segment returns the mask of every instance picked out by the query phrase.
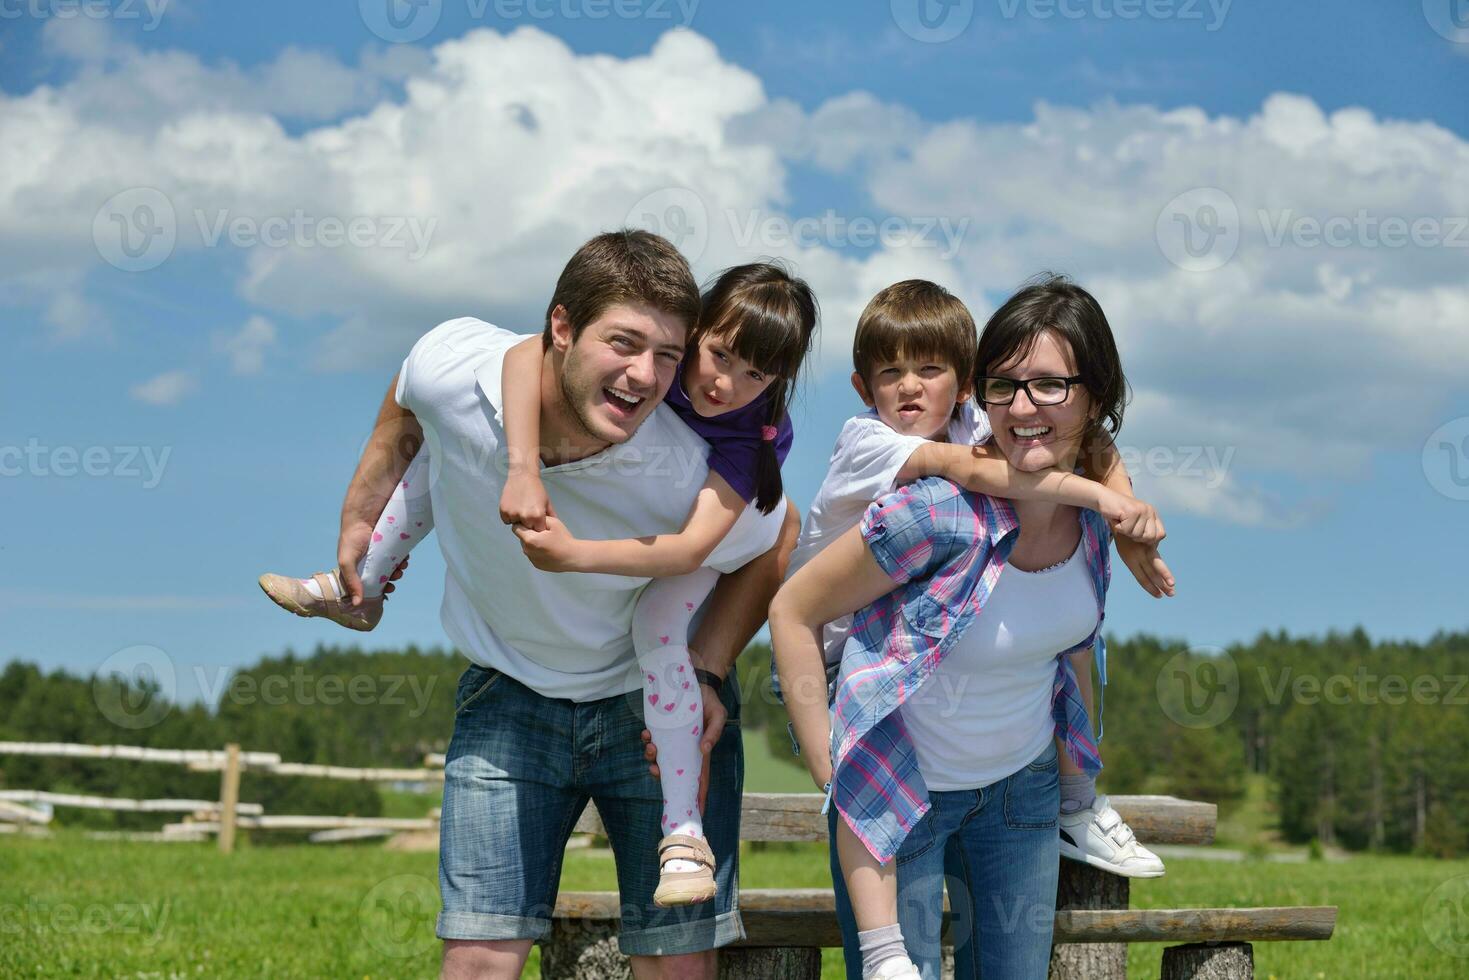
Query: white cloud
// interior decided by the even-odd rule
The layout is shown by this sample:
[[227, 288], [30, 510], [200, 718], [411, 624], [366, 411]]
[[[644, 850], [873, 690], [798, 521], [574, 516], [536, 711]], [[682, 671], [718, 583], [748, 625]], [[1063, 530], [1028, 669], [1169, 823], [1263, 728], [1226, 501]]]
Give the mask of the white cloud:
[[184, 370], [177, 370], [160, 374], [131, 388], [130, 393], [134, 398], [147, 404], [166, 407], [175, 405], [198, 390], [198, 381], [192, 373]]
[[262, 316], [256, 315], [250, 317], [240, 330], [234, 333], [216, 336], [215, 347], [229, 358], [232, 372], [237, 375], [251, 375], [260, 373], [263, 368], [266, 353], [276, 345], [277, 333], [274, 324]]
[[[56, 29], [47, 43], [78, 66], [70, 82], [0, 99], [0, 256], [20, 282], [51, 283], [51, 289], [0, 289], [0, 302], [40, 302], [56, 339], [78, 338], [97, 313], [78, 285], [102, 263], [92, 236], [99, 205], [127, 187], [157, 187], [175, 213], [178, 254], [215, 246], [225, 263], [238, 263], [238, 293], [271, 316], [335, 322], [313, 353], [320, 369], [387, 368], [437, 319], [471, 312], [520, 330], [536, 330], [560, 264], [588, 235], [650, 215], [692, 255], [700, 275], [759, 256], [789, 258], [819, 293], [824, 315], [819, 349], [824, 369], [844, 364], [857, 314], [874, 291], [902, 277], [931, 277], [954, 289], [982, 319], [1016, 285], [1043, 269], [1067, 270], [1095, 292], [1109, 313], [1138, 395], [1122, 437], [1141, 446], [1213, 445], [1236, 452], [1227, 479], [1203, 489], [1163, 477], [1158, 494], [1235, 524], [1274, 521], [1290, 506], [1254, 485], [1261, 473], [1341, 479], [1360, 475], [1378, 450], [1419, 443], [1438, 406], [1430, 392], [1458, 387], [1469, 353], [1469, 248], [1382, 247], [1357, 228], [1343, 247], [1302, 244], [1300, 218], [1434, 219], [1442, 231], [1469, 212], [1469, 143], [1431, 123], [1380, 119], [1359, 108], [1328, 113], [1301, 95], [1273, 94], [1248, 118], [1107, 102], [1080, 109], [1039, 104], [1029, 122], [925, 121], [910, 108], [852, 91], [809, 111], [767, 96], [759, 77], [724, 60], [708, 40], [685, 29], [667, 33], [643, 56], [580, 55], [541, 30], [475, 31], [425, 52], [403, 45], [364, 54], [357, 65], [289, 48], [264, 65], [207, 64], [185, 52], [135, 49], [113, 36]], [[839, 217], [948, 223], [962, 247], [955, 256], [933, 239], [852, 248], [853, 226], [801, 236], [791, 198], [786, 168], [794, 163], [830, 173], [838, 198], [858, 201]], [[1168, 262], [1157, 236], [1165, 206], [1185, 190], [1218, 187], [1240, 215], [1238, 250], [1214, 272], [1188, 272]], [[249, 324], [222, 345], [237, 372], [257, 371], [274, 336]], [[308, 231], [250, 247], [235, 232], [300, 217]], [[326, 243], [321, 220], [370, 221], [365, 245]], [[193, 375], [174, 371], [137, 389], [183, 398]]]

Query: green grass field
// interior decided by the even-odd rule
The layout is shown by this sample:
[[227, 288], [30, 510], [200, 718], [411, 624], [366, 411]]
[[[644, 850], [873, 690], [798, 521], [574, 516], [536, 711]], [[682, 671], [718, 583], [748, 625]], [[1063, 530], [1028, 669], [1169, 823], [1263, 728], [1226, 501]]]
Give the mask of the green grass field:
[[[224, 857], [212, 845], [98, 842], [62, 830], [49, 839], [0, 836], [0, 977], [430, 977], [437, 973], [438, 943], [432, 935], [437, 899], [436, 854], [391, 852], [378, 845], [247, 845]], [[1446, 862], [1405, 857], [1357, 856], [1341, 862], [1271, 863], [1257, 860], [1229, 863], [1174, 858], [1164, 879], [1134, 884], [1133, 907], [1318, 904], [1340, 905], [1336, 937], [1325, 943], [1263, 943], [1256, 946], [1257, 975], [1263, 978], [1458, 978], [1469, 975], [1469, 930], [1450, 916], [1469, 908], [1469, 861]], [[824, 846], [774, 845], [742, 854], [742, 884], [747, 887], [829, 887]], [[615, 888], [612, 860], [603, 852], [570, 851], [561, 883], [566, 890]], [[749, 789], [806, 790], [805, 775], [770, 758], [751, 741]], [[1161, 946], [1133, 946], [1129, 966], [1134, 977], [1157, 976]], [[392, 812], [422, 813], [424, 797], [390, 800]], [[827, 951], [824, 977], [841, 977], [838, 952]], [[539, 976], [534, 957], [525, 976]]]

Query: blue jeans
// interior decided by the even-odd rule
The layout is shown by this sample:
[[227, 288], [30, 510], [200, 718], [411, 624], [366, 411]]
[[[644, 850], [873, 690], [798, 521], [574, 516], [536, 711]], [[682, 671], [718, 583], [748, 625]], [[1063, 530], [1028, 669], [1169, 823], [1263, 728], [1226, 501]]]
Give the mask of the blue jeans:
[[[1028, 766], [983, 789], [929, 793], [930, 808], [899, 848], [897, 863], [899, 923], [908, 953], [925, 980], [939, 980], [941, 973], [941, 932], [944, 884], [948, 880], [957, 980], [1046, 980], [1053, 929], [1060, 859], [1058, 829], [1059, 791], [1056, 747], [1053, 743]], [[830, 811], [830, 859], [848, 978], [862, 977], [857, 928], [834, 845], [837, 810]]]
[[549, 934], [566, 842], [589, 799], [595, 802], [614, 853], [621, 904], [620, 950], [626, 955], [669, 955], [713, 949], [744, 937], [737, 901], [738, 841], [743, 775], [738, 686], [733, 672], [723, 687], [722, 700], [729, 714], [722, 737], [713, 750], [704, 828], [716, 861], [717, 899], [697, 905], [661, 910], [651, 901], [660, 876], [656, 848], [661, 836], [662, 792], [643, 755], [642, 688], [625, 695], [583, 703], [545, 697], [499, 672], [471, 664], [458, 681], [453, 736], [446, 756], [439, 873], [442, 904], [435, 931], [440, 939], [540, 939]]

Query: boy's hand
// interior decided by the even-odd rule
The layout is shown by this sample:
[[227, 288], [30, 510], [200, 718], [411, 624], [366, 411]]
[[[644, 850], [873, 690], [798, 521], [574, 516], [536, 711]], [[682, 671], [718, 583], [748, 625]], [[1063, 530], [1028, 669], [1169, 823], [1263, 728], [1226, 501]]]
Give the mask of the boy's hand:
[[1098, 496], [1098, 511], [1107, 521], [1115, 536], [1155, 547], [1166, 535], [1163, 523], [1155, 508], [1145, 502], [1100, 485]]
[[580, 543], [563, 523], [552, 514], [545, 518], [546, 530], [533, 530], [522, 524], [513, 525], [512, 531], [520, 541], [524, 553], [534, 566], [542, 571], [557, 572], [579, 571], [577, 560]]
[[1155, 544], [1145, 544], [1129, 538], [1115, 537], [1114, 542], [1117, 552], [1142, 588], [1156, 598], [1175, 595], [1175, 579], [1159, 552]]
[[[701, 685], [700, 692], [703, 704], [703, 726], [700, 737], [700, 748], [702, 760], [698, 793], [698, 803], [701, 813], [705, 808], [710, 776], [712, 749], [722, 736], [728, 713], [716, 692], [708, 685]], [[657, 749], [653, 742], [651, 733], [647, 728], [640, 733], [644, 746], [645, 760], [649, 762], [650, 772], [655, 779], [660, 778], [660, 771], [657, 762]]]
[[554, 517], [555, 513], [542, 482], [536, 473], [511, 473], [507, 479], [499, 504], [501, 521], [509, 525], [521, 525], [536, 531], [546, 531], [548, 517]]

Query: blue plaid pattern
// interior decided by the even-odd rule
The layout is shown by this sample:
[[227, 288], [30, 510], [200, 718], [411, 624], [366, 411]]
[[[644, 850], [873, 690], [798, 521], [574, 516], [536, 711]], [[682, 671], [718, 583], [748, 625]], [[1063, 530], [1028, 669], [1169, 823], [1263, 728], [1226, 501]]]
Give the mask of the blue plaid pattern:
[[[1020, 527], [1009, 501], [967, 491], [941, 478], [927, 478], [905, 486], [871, 504], [860, 523], [861, 533], [876, 561], [899, 587], [859, 612], [844, 651], [833, 702], [833, 801], [851, 828], [880, 861], [889, 861], [928, 808], [928, 793], [899, 707], [923, 685], [987, 601], [1015, 543]], [[1102, 766], [1068, 654], [1092, 647], [1105, 683], [1105, 645], [1101, 633], [1106, 593], [1110, 582], [1110, 530], [1097, 512], [1080, 510], [1083, 544], [1098, 603], [1098, 623], [1090, 637], [1058, 655], [1052, 707], [1057, 732], [1072, 760], [1094, 775]]]

